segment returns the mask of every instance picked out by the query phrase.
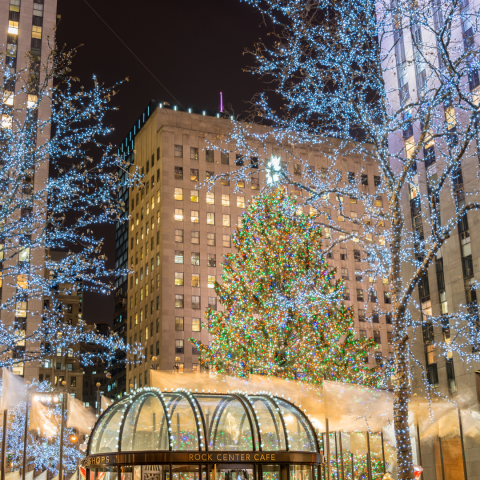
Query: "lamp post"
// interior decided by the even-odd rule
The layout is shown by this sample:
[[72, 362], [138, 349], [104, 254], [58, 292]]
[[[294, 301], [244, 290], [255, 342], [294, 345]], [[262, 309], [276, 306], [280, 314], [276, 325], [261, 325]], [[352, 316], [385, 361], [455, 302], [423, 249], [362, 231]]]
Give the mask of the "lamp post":
[[[158, 370], [159, 365], [157, 364], [151, 364], [150, 367], [150, 369], [154, 370]], [[158, 359], [157, 356], [152, 356], [151, 359], [152, 362], [157, 362]]]
[[99, 382], [96, 383], [97, 390], [96, 399], [97, 397], [96, 406], [96, 416], [99, 417], [100, 413], [100, 400], [101, 402], [100, 393], [100, 389], [101, 383]]

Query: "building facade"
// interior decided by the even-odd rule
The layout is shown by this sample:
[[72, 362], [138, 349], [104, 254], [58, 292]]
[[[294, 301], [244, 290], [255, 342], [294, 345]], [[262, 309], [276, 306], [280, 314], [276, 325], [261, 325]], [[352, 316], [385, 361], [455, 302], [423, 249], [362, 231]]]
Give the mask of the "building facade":
[[[126, 158], [134, 152], [130, 162], [144, 174], [143, 186], [129, 189], [128, 196], [130, 218], [128, 229], [128, 263], [131, 273], [124, 288], [127, 296], [127, 336], [129, 344], [139, 343], [144, 347], [144, 363], [132, 361], [127, 367], [127, 385], [138, 387], [148, 384], [150, 368], [175, 372], [190, 371], [199, 369], [198, 353], [188, 339], [193, 338], [209, 343], [209, 335], [202, 327], [206, 307], [222, 309], [214, 290], [214, 282], [220, 279], [224, 254], [232, 253], [232, 235], [247, 204], [265, 184], [265, 172], [258, 170], [258, 158], [246, 159], [236, 154], [234, 146], [220, 145], [227, 153], [209, 147], [228, 135], [232, 123], [221, 115], [189, 109], [185, 112], [164, 103], [149, 109], [149, 115], [137, 123], [135, 133], [122, 144], [120, 151]], [[373, 315], [373, 324], [365, 320], [365, 304], [368, 300], [363, 296], [369, 286], [369, 279], [356, 276], [354, 271], [362, 253], [353, 244], [334, 248], [329, 263], [346, 282], [345, 304], [355, 306], [358, 334], [375, 338], [380, 347], [368, 359], [372, 364], [391, 354], [389, 315]], [[347, 173], [363, 174], [365, 188], [374, 193], [378, 185], [378, 174], [373, 161], [362, 162], [360, 158], [345, 158], [342, 167], [347, 179]], [[247, 164], [252, 166], [253, 176], [248, 183], [230, 181], [228, 174]], [[376, 307], [389, 310], [389, 285], [384, 282], [377, 285]], [[305, 151], [312, 169], [328, 168], [327, 155], [317, 152]], [[266, 160], [277, 155], [295, 174], [302, 175], [293, 163], [289, 164], [286, 153], [273, 146], [267, 147]], [[225, 177], [208, 187], [204, 185], [209, 178], [221, 174]], [[363, 214], [363, 205], [350, 204], [344, 208]]]
[[[37, 85], [41, 80], [42, 70], [40, 66], [46, 59], [50, 52], [47, 42], [47, 37], [53, 35], [56, 22], [57, 0], [0, 0], [0, 31], [3, 37], [0, 43], [5, 54], [5, 61], [11, 73], [20, 72], [25, 66], [27, 52], [30, 52], [34, 62], [34, 67], [30, 72], [30, 77]], [[1, 321], [28, 335], [36, 329], [41, 319], [41, 315], [28, 312], [42, 312], [42, 299], [32, 299], [28, 302], [18, 302], [15, 311], [5, 311], [0, 312]], [[30, 189], [40, 189], [45, 183], [48, 176], [48, 163], [45, 162], [27, 174], [26, 180], [31, 181], [23, 188], [23, 194], [28, 195]], [[18, 93], [22, 85], [6, 85], [6, 91], [4, 95], [4, 104], [11, 105], [13, 114], [13, 108], [26, 103], [25, 94]], [[23, 375], [27, 379], [39, 378], [39, 365], [34, 363], [26, 365], [19, 363], [13, 369], [16, 374]], [[41, 265], [44, 260], [44, 252], [39, 250], [31, 252], [24, 252], [23, 258], [16, 258], [8, 262], [28, 262], [35, 265]], [[16, 286], [11, 282], [0, 282], [3, 300], [11, 298], [24, 280], [20, 275]], [[50, 105], [46, 102], [42, 102], [38, 109], [38, 119], [46, 119], [50, 118]], [[47, 126], [43, 131], [37, 131], [36, 145], [43, 144], [50, 136], [50, 130]], [[18, 345], [12, 355], [23, 358], [25, 346]], [[7, 129], [11, 121], [6, 114], [2, 120], [2, 127]], [[30, 94], [35, 97], [35, 87], [31, 88]], [[27, 101], [36, 101], [33, 97]]]

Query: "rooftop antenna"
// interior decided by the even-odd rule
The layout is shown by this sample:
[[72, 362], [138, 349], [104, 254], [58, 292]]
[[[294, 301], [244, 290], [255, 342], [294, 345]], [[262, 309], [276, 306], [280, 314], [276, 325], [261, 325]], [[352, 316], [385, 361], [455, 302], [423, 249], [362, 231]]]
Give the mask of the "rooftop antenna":
[[220, 112], [223, 113], [223, 95], [221, 91], [220, 94]]

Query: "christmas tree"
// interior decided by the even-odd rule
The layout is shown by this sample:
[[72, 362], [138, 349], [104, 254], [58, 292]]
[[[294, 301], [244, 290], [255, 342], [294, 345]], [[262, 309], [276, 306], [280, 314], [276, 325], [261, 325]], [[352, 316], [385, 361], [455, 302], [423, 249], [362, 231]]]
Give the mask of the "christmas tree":
[[300, 380], [310, 383], [320, 383], [324, 379], [374, 385], [380, 384], [379, 370], [366, 366], [365, 358], [376, 345], [370, 338], [358, 338], [354, 326], [354, 311], [343, 303], [343, 280], [335, 280], [335, 270], [329, 270], [322, 249], [322, 234], [320, 226], [307, 216], [297, 210], [296, 202], [280, 188], [257, 196], [249, 204], [233, 237], [237, 252], [226, 255], [221, 284], [216, 283], [215, 288], [224, 311], [207, 310], [207, 329], [213, 339], [209, 346], [193, 340], [199, 350], [201, 364], [216, 371], [246, 378], [250, 373]]

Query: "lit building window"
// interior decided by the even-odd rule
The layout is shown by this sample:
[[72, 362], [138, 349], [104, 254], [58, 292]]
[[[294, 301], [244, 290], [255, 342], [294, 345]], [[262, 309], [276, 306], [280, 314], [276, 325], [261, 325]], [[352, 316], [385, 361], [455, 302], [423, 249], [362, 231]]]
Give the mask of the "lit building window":
[[213, 289], [215, 287], [215, 283], [216, 279], [214, 275], [208, 275], [208, 284], [207, 282], [208, 288], [209, 288]]
[[1, 127], [4, 129], [12, 129], [13, 119], [13, 117], [8, 115], [4, 115], [2, 116]]
[[199, 211], [196, 211], [192, 210], [191, 213], [191, 223], [199, 223]]
[[7, 91], [4, 91], [3, 99], [3, 103], [10, 106], [13, 106], [14, 102], [14, 92], [9, 91], [5, 90]]
[[18, 35], [18, 23], [19, 22], [10, 20], [9, 23], [8, 30], [8, 34]]
[[207, 212], [207, 224], [210, 225], [215, 225], [215, 213], [209, 212]]
[[199, 201], [199, 192], [196, 190], [191, 190], [190, 199], [190, 201], [194, 203], [198, 203]]
[[175, 209], [175, 220], [178, 221], [183, 221], [183, 209]]
[[237, 196], [237, 207], [240, 208], [245, 208], [245, 197], [243, 196]]
[[200, 275], [198, 274], [192, 274], [191, 279], [191, 286], [194, 287], [199, 288], [200, 286]]
[[209, 204], [213, 205], [215, 202], [215, 194], [212, 192], [207, 192], [206, 197], [206, 203]]
[[228, 214], [223, 214], [223, 221], [222, 223], [224, 227], [229, 227], [231, 226], [230, 215]]
[[222, 206], [230, 207], [230, 196], [227, 194], [222, 194]]
[[33, 25], [32, 28], [32, 38], [35, 39], [41, 39], [42, 37], [42, 27], [40, 26]]
[[184, 273], [182, 272], [175, 272], [175, 286], [183, 286], [184, 284]]
[[199, 318], [192, 318], [192, 331], [195, 332], [200, 332], [201, 330], [201, 319]]
[[38, 99], [37, 95], [31, 95], [29, 94], [27, 98], [27, 106], [29, 109], [34, 108], [38, 105], [37, 104]]
[[181, 188], [175, 188], [174, 195], [175, 200], [179, 200], [179, 201], [183, 200], [183, 189]]

